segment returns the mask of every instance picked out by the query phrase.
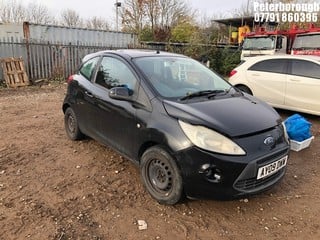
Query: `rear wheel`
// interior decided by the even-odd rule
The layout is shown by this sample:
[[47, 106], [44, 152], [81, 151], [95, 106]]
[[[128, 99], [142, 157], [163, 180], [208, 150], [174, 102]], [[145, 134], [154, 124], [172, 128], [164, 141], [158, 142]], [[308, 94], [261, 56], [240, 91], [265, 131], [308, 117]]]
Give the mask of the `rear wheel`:
[[247, 93], [251, 95], [252, 95], [252, 92], [247, 86], [241, 85], [237, 86], [236, 87], [243, 92]]
[[65, 126], [66, 132], [68, 136], [71, 140], [79, 140], [83, 138], [84, 136], [80, 130], [78, 125], [78, 121], [74, 112], [72, 108], [70, 107], [66, 109], [64, 119]]
[[141, 171], [142, 179], [147, 190], [151, 195], [155, 199], [161, 204], [165, 204], [172, 205], [177, 203], [182, 197], [183, 193], [182, 178], [179, 170], [177, 166], [175, 161], [168, 152], [161, 148], [156, 146], [149, 149], [142, 155], [141, 162]]

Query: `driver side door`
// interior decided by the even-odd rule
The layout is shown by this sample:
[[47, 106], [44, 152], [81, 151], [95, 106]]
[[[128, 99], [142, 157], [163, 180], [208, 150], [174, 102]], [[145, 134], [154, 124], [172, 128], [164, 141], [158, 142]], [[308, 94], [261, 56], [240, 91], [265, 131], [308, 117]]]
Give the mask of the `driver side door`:
[[[136, 109], [133, 103], [137, 97], [138, 91], [138, 79], [135, 73], [128, 63], [120, 58], [112, 56], [103, 56], [97, 70], [96, 77], [94, 81], [95, 93], [95, 100], [96, 104], [95, 111], [95, 123], [96, 135], [99, 140], [108, 145], [110, 145], [122, 153], [129, 157], [132, 157], [133, 146], [133, 142], [136, 138], [138, 129], [136, 122]], [[114, 87], [127, 87], [131, 95], [129, 100], [119, 100], [113, 99], [109, 96], [109, 92]]]

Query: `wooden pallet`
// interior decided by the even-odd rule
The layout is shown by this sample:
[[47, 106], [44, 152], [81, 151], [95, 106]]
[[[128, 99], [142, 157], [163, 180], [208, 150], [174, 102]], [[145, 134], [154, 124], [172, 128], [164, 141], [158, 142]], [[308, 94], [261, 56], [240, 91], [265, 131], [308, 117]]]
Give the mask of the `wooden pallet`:
[[21, 86], [26, 86], [30, 84], [28, 77], [25, 70], [24, 63], [24, 62], [22, 58], [3, 58], [5, 59], [1, 59], [1, 64], [3, 71], [3, 75], [7, 86], [9, 87], [13, 87], [15, 88]]

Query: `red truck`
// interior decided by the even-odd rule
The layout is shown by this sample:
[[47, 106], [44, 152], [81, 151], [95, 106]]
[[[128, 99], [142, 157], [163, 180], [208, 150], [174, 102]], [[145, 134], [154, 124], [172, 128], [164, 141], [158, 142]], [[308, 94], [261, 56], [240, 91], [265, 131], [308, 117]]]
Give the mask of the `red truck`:
[[307, 28], [298, 28], [295, 24], [288, 30], [282, 30], [266, 31], [265, 28], [258, 28], [256, 31], [246, 34], [243, 43], [242, 48], [241, 59], [243, 60], [249, 57], [261, 55], [286, 54], [309, 55], [316, 55], [320, 56], [320, 28], [314, 26], [314, 24], [310, 24]]

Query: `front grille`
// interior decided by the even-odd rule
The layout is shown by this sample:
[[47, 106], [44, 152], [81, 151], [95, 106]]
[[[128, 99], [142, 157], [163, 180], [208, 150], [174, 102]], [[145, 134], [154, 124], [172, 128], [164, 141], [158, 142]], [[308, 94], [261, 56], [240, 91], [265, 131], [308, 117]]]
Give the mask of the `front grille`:
[[264, 158], [257, 161], [258, 166], [261, 166], [272, 162], [276, 159], [280, 159], [282, 156], [286, 155], [287, 151], [288, 151], [287, 149], [283, 149], [282, 151], [277, 152], [274, 154], [267, 156], [269, 157], [264, 157]]
[[262, 186], [269, 183], [278, 178], [284, 173], [285, 169], [285, 168], [281, 169], [279, 171], [268, 177], [260, 179], [253, 178], [242, 180], [237, 181], [234, 186], [234, 187], [240, 191], [251, 191], [257, 189], [258, 189]]

